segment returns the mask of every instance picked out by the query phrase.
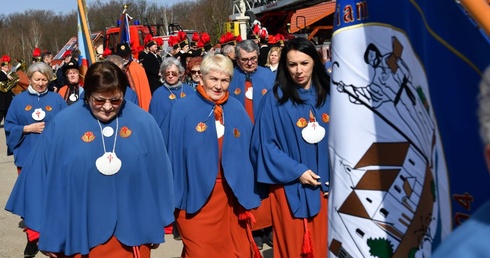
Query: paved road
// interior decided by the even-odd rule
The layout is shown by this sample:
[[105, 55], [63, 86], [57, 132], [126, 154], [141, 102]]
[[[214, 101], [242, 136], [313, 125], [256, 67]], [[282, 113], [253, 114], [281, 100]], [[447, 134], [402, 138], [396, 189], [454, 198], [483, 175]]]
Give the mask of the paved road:
[[[21, 228], [21, 219], [17, 216], [10, 213], [4, 210], [6, 202], [17, 177], [16, 167], [13, 163], [13, 156], [6, 156], [6, 149], [4, 128], [0, 128], [0, 133], [0, 258], [19, 258], [23, 257], [23, 252], [26, 242], [26, 237]], [[175, 241], [171, 235], [166, 235], [166, 243], [163, 244], [157, 249], [152, 252], [152, 258], [168, 258], [179, 257], [182, 249], [182, 241]], [[262, 251], [264, 258], [272, 258], [272, 250], [266, 245], [264, 245], [264, 250]], [[35, 258], [46, 257], [40, 253]]]

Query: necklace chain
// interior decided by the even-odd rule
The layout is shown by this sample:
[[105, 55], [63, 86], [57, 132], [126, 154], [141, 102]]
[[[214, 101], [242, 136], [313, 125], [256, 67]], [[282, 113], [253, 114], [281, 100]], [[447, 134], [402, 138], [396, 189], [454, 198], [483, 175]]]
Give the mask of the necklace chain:
[[[115, 132], [113, 148], [112, 153], [115, 153], [116, 142], [117, 140], [118, 124], [118, 118], [116, 118], [116, 128]], [[101, 124], [99, 120], [96, 121], [98, 122], [101, 134], [103, 147], [104, 149], [104, 153], [106, 153], [106, 147], [103, 132]]]

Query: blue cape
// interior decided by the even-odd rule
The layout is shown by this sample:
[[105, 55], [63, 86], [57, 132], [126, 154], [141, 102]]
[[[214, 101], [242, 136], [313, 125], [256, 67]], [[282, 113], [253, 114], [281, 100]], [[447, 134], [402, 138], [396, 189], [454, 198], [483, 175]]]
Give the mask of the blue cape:
[[174, 200], [171, 168], [161, 132], [151, 115], [132, 103], [125, 101], [118, 117], [118, 130], [116, 130], [116, 119], [107, 124], [101, 123], [102, 127], [111, 126], [114, 130], [113, 136], [104, 138], [106, 151], [112, 151], [117, 134], [115, 152], [123, 165], [116, 175], [107, 176], [100, 173], [95, 166], [96, 161], [104, 152], [100, 127], [90, 110], [81, 100], [59, 113], [42, 135], [33, 150], [15, 185], [7, 204], [6, 209], [24, 218], [27, 227], [40, 232], [39, 249], [52, 252], [63, 252], [68, 256], [76, 253], [87, 254], [90, 249], [105, 242], [113, 235], [126, 246], [137, 246], [143, 244], [164, 242], [164, 227], [174, 221]]
[[[283, 185], [285, 190], [290, 210], [296, 218], [309, 218], [314, 216], [320, 211], [320, 191], [326, 191], [325, 182], [329, 182], [330, 174], [328, 148], [328, 132], [329, 125], [323, 121], [322, 116], [330, 114], [330, 97], [321, 108], [316, 108], [316, 94], [313, 88], [309, 90], [299, 89], [300, 97], [308, 102], [302, 105], [293, 105], [291, 100], [280, 106], [271, 90], [264, 97], [260, 107], [261, 111], [256, 119], [251, 145], [251, 158], [257, 174], [257, 180], [262, 183]], [[319, 143], [309, 144], [302, 137], [303, 128], [297, 127], [297, 121], [301, 118], [305, 118], [308, 122], [311, 109], [319, 125], [325, 128], [326, 132], [325, 136]], [[321, 187], [305, 186], [300, 183], [298, 179], [308, 168], [320, 176]]]
[[[171, 92], [165, 86], [161, 86], [156, 89], [152, 96], [148, 112], [154, 117], [158, 125], [161, 127], [165, 116], [172, 106], [177, 100], [181, 99], [181, 92], [185, 94], [184, 98], [190, 95], [195, 94], [195, 90], [190, 86], [186, 84], [182, 84], [182, 86], [177, 89], [172, 89]], [[175, 99], [170, 99], [169, 96], [172, 92], [175, 95]]]
[[36, 108], [42, 108], [46, 115], [43, 121], [46, 122], [47, 127], [59, 111], [67, 106], [67, 104], [59, 94], [52, 92], [48, 92], [39, 96], [31, 93], [27, 90], [15, 96], [10, 106], [4, 124], [7, 145], [9, 150], [13, 152], [15, 165], [19, 167], [24, 167], [26, 159], [34, 145], [42, 134], [32, 133], [23, 134], [23, 130], [24, 126], [37, 122], [39, 122], [32, 118], [32, 114]]
[[[188, 213], [195, 213], [205, 204], [215, 184], [218, 172], [218, 142], [212, 103], [202, 98], [201, 94], [194, 94], [176, 102], [171, 109], [165, 119], [162, 129], [172, 165], [174, 176], [176, 207], [184, 210]], [[249, 156], [249, 150], [252, 125], [242, 105], [236, 99], [230, 98], [223, 106], [223, 111], [225, 130], [222, 149], [222, 164], [224, 177], [241, 205], [248, 210], [259, 206], [260, 199], [257, 193], [253, 170]], [[195, 129], [201, 121], [208, 127], [205, 131], [199, 132]]]
[[[272, 88], [276, 75], [270, 69], [258, 66], [256, 71], [251, 74], [251, 78], [253, 90], [253, 107], [254, 117], [256, 117], [259, 109], [259, 105], [265, 93]], [[229, 89], [230, 95], [240, 101], [240, 102], [244, 107], [245, 95], [245, 84], [246, 76], [244, 72], [240, 69], [237, 66], [234, 70], [233, 78], [230, 84]]]

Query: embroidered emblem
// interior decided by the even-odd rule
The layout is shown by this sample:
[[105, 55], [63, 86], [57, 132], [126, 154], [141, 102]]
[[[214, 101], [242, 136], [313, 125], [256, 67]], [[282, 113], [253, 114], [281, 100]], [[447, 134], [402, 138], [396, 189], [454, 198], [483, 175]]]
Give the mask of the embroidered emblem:
[[201, 122], [196, 126], [196, 131], [199, 132], [203, 132], [207, 129], [207, 125], [205, 123]]
[[303, 118], [298, 119], [297, 123], [296, 124], [299, 128], [303, 128], [307, 126], [308, 123], [306, 119], [302, 117]]
[[168, 98], [172, 100], [174, 100], [176, 98], [175, 94], [171, 93]]
[[240, 131], [236, 128], [234, 128], [233, 133], [233, 134], [235, 138], [239, 138], [240, 136]]
[[322, 120], [324, 123], [328, 123], [330, 118], [328, 114], [324, 113], [323, 115], [322, 113]]
[[239, 88], [238, 88], [234, 90], [234, 94], [237, 95], [239, 95], [241, 93], [241, 89]]
[[95, 138], [95, 136], [93, 132], [87, 131], [89, 132], [87, 132], [81, 137], [83, 141], [88, 143], [93, 141]]
[[183, 92], [180, 93], [180, 98], [182, 98], [186, 97], [186, 94]]
[[267, 89], [262, 89], [261, 93], [263, 94], [261, 95], [265, 95], [267, 93]]
[[50, 107], [49, 105], [45, 107], [46, 111], [48, 111], [48, 112], [53, 110], [51, 106]]
[[120, 136], [124, 138], [128, 138], [132, 133], [132, 129], [131, 131], [127, 126], [123, 126], [120, 131], [119, 134]]
[[25, 111], [29, 111], [33, 108], [32, 107], [31, 105], [27, 105], [25, 108]]

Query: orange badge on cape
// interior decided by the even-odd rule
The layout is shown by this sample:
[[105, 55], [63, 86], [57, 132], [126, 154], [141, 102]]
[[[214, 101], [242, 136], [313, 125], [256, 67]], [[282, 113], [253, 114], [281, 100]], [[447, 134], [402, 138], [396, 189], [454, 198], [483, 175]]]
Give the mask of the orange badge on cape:
[[95, 138], [95, 136], [93, 132], [87, 131], [89, 132], [83, 133], [85, 134], [81, 137], [83, 141], [88, 143], [93, 141]]
[[132, 133], [132, 129], [131, 131], [127, 126], [123, 126], [120, 131], [119, 134], [120, 136], [124, 138], [128, 138]]
[[183, 92], [180, 93], [180, 98], [183, 98], [187, 95]]
[[263, 96], [264, 95], [267, 93], [267, 89], [263, 89], [261, 92]]
[[207, 129], [207, 125], [205, 123], [201, 122], [196, 126], [196, 131], [199, 132], [203, 132]]
[[172, 100], [174, 100], [176, 98], [175, 94], [171, 93], [168, 98]]
[[322, 113], [322, 120], [324, 123], [328, 123], [330, 118], [328, 114], [324, 113], [323, 115]]
[[240, 131], [236, 128], [234, 128], [233, 133], [233, 134], [235, 138], [239, 138], [240, 136]]
[[29, 111], [33, 108], [32, 107], [31, 105], [27, 105], [25, 108], [25, 111]]
[[306, 127], [308, 123], [306, 119], [305, 118], [302, 118], [298, 119], [298, 120], [296, 124], [299, 128], [303, 128]]
[[239, 95], [241, 93], [241, 89], [239, 88], [238, 88], [234, 90], [234, 94], [237, 95]]
[[48, 111], [48, 112], [53, 110], [51, 106], [50, 107], [49, 105], [45, 107], [46, 111]]

